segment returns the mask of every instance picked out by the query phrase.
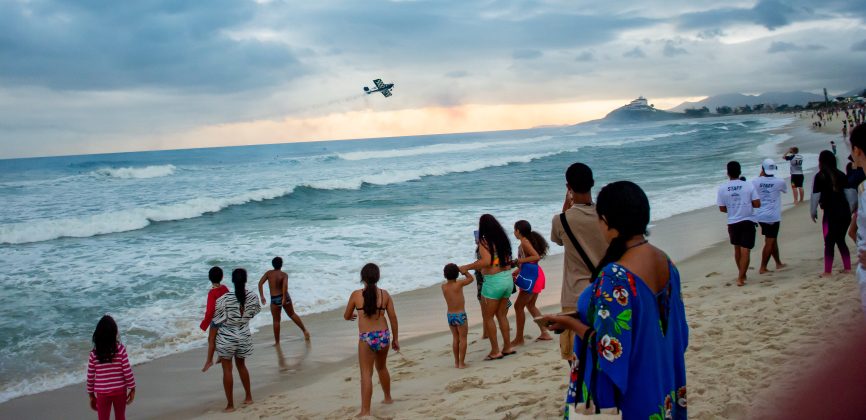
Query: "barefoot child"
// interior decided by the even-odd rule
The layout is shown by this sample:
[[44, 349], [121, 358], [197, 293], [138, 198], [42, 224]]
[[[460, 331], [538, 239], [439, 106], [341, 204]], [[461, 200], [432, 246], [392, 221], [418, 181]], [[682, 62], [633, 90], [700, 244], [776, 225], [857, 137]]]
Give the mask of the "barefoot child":
[[90, 353], [86, 379], [86, 387], [90, 401], [90, 407], [97, 412], [99, 419], [109, 419], [113, 405], [116, 420], [125, 420], [125, 407], [131, 404], [135, 397], [135, 382], [124, 344], [119, 343], [117, 326], [112, 316], [106, 315], [99, 320], [92, 337], [94, 347]]
[[447, 318], [453, 339], [453, 343], [452, 347], [455, 361], [455, 367], [461, 369], [465, 368], [465, 358], [467, 347], [468, 326], [463, 292], [463, 288], [474, 281], [474, 277], [467, 272], [463, 273], [465, 277], [459, 280], [457, 279], [460, 273], [459, 268], [456, 264], [450, 263], [444, 267], [444, 274], [446, 281], [442, 286], [443, 293], [447, 306]]
[[372, 376], [375, 367], [384, 395], [383, 404], [392, 404], [390, 375], [387, 368], [387, 359], [389, 348], [399, 352], [400, 348], [398, 340], [398, 324], [393, 299], [387, 291], [376, 287], [380, 277], [380, 271], [377, 265], [368, 262], [361, 270], [361, 278], [365, 288], [352, 292], [344, 313], [344, 319], [348, 321], [358, 320], [359, 338], [358, 344], [361, 392], [361, 410], [356, 417], [370, 416], [373, 387]]
[[281, 257], [275, 257], [272, 261], [273, 270], [267, 271], [261, 278], [258, 285], [259, 293], [263, 305], [267, 303], [263, 291], [263, 285], [267, 280], [270, 291], [270, 307], [273, 319], [273, 330], [275, 341], [275, 345], [279, 345], [280, 335], [281, 309], [285, 311], [295, 324], [300, 328], [304, 335], [306, 341], [310, 341], [310, 334], [306, 329], [301, 319], [295, 312], [293, 308], [293, 304], [287, 288], [288, 280], [288, 276], [285, 272], [281, 271], [283, 261]]
[[204, 331], [210, 327], [208, 335], [208, 343], [207, 358], [203, 368], [202, 372], [206, 371], [214, 364], [213, 360], [215, 351], [215, 340], [218, 328], [212, 324], [217, 299], [228, 292], [228, 288], [221, 284], [223, 273], [221, 267], [215, 266], [209, 270], [208, 275], [211, 285], [211, 289], [208, 293], [205, 316], [199, 327]]
[[[520, 242], [518, 249], [518, 258], [515, 262], [519, 267], [512, 273], [516, 284], [520, 291], [514, 306], [516, 315], [516, 334], [511, 346], [519, 346], [524, 344], [525, 307], [533, 318], [541, 316], [541, 312], [536, 306], [538, 296], [545, 286], [545, 275], [538, 263], [546, 254], [548, 249], [548, 242], [537, 232], [532, 230], [530, 223], [525, 220], [520, 220], [514, 224], [514, 235]], [[552, 339], [546, 328], [539, 326], [541, 331], [537, 341], [548, 341]]]

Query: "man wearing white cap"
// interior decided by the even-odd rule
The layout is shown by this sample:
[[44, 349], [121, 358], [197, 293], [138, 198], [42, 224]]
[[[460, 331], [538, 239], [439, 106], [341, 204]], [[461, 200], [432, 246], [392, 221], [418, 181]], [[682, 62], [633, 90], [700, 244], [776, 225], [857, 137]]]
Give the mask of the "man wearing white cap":
[[767, 266], [771, 257], [774, 259], [777, 269], [785, 267], [780, 258], [777, 240], [781, 219], [781, 193], [787, 193], [787, 184], [783, 179], [775, 177], [778, 168], [772, 159], [765, 159], [762, 164], [762, 170], [759, 177], [752, 181], [760, 199], [760, 206], [755, 212], [756, 221], [760, 224], [762, 234], [765, 238], [759, 273], [764, 274], [769, 272]]

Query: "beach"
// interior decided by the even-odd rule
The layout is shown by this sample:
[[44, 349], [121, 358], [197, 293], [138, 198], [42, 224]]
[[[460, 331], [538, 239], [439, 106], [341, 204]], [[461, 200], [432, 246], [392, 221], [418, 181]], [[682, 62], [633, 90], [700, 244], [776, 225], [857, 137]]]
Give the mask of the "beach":
[[[782, 258], [790, 267], [762, 277], [756, 273], [761, 238], [753, 251], [747, 287], [735, 287], [736, 276], [722, 216], [713, 206], [653, 222], [650, 241], [669, 253], [680, 269], [690, 331], [690, 347], [686, 354], [690, 413], [693, 418], [739, 418], [767, 403], [758, 396], [789, 388], [792, 382], [783, 375], [804, 363], [813, 346], [818, 346], [829, 326], [862, 322], [853, 275], [840, 275], [824, 280], [818, 279], [822, 250], [820, 227], [809, 220], [807, 203], [793, 208], [788, 193], [780, 239]], [[395, 401], [390, 407], [375, 403], [382, 393], [374, 391], [373, 415], [382, 418], [416, 418], [421, 416], [440, 418], [552, 418], [560, 415], [566, 384], [566, 364], [559, 359], [557, 342], [529, 342], [514, 355], [499, 361], [483, 362], [489, 344], [480, 338], [480, 315], [473, 285], [465, 289], [471, 331], [466, 370], [454, 370], [443, 300], [436, 285], [395, 295], [403, 352], [389, 355]], [[347, 418], [357, 412], [359, 391], [356, 355], [356, 324], [341, 320], [341, 308], [303, 317], [314, 338], [306, 345], [292, 323], [283, 321], [283, 344], [275, 349], [269, 327], [255, 333], [256, 353], [248, 360], [256, 403], [227, 416], [219, 413], [223, 403], [219, 366], [201, 374], [204, 348], [182, 351], [135, 366], [138, 397], [127, 413], [133, 418], [258, 418], [262, 417]], [[0, 405], [0, 418], [91, 417], [81, 383], [50, 391], [13, 399]], [[775, 146], [781, 151], [796, 143], [804, 153], [816, 153], [829, 142], [829, 136], [809, 131], [805, 118], [779, 132], [788, 140]], [[545, 314], [558, 311], [562, 254], [549, 256], [542, 264], [549, 282], [538, 303]], [[529, 337], [538, 335], [531, 320], [525, 328]], [[387, 274], [380, 285], [389, 290]], [[811, 186], [811, 176], [807, 175], [806, 190]]]

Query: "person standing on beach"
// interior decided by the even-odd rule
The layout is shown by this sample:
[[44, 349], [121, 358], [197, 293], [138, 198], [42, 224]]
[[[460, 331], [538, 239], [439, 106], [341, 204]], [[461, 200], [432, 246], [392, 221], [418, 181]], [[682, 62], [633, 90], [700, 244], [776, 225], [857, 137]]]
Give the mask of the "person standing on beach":
[[[484, 282], [481, 293], [483, 298], [482, 307], [482, 313], [484, 328], [491, 346], [491, 350], [484, 360], [497, 360], [515, 353], [511, 343], [509, 321], [500, 310], [506, 305], [511, 295], [514, 284], [510, 271], [513, 267], [511, 245], [506, 233], [500, 223], [491, 214], [483, 214], [479, 220], [479, 248], [480, 258], [474, 262], [460, 267], [460, 272], [468, 272], [468, 270], [480, 269], [484, 276]], [[497, 319], [503, 339], [503, 346], [500, 352], [494, 319]]]
[[843, 265], [843, 272], [850, 272], [851, 268], [849, 250], [845, 241], [845, 235], [849, 228], [854, 205], [853, 200], [854, 190], [847, 188], [847, 176], [837, 169], [837, 163], [835, 155], [830, 150], [824, 150], [819, 155], [819, 172], [815, 175], [811, 200], [811, 217], [813, 222], [817, 222], [819, 205], [823, 212], [822, 223], [824, 239], [824, 269], [821, 277], [831, 277], [835, 248], [838, 246]]
[[98, 323], [92, 337], [93, 348], [90, 353], [86, 377], [86, 388], [90, 401], [90, 407], [97, 412], [99, 420], [109, 420], [113, 406], [116, 420], [124, 420], [126, 407], [131, 404], [135, 398], [135, 393], [136, 386], [134, 377], [125, 347], [119, 340], [118, 328], [113, 318], [105, 314]]
[[[859, 262], [856, 272], [860, 290], [861, 304], [864, 314], [866, 314], [866, 209], [866, 184], [862, 182], [857, 185], [858, 201], [858, 209], [851, 226], [850, 235], [857, 245], [859, 257]], [[866, 167], [866, 125], [861, 125], [853, 128], [850, 136], [852, 158], [855, 165], [859, 167]]]
[[593, 283], [578, 297], [576, 314], [547, 315], [543, 318], [553, 330], [573, 330], [579, 338], [579, 363], [570, 370], [564, 417], [569, 418], [571, 406], [591, 400], [597, 410], [615, 408], [621, 410], [623, 419], [669, 419], [684, 420], [688, 418], [685, 354], [688, 344], [688, 329], [678, 270], [665, 253], [648, 242], [646, 232], [650, 219], [650, 208], [647, 196], [638, 185], [628, 181], [618, 181], [603, 187], [598, 196], [598, 227], [610, 244], [593, 274]]
[[377, 264], [369, 263], [361, 269], [361, 278], [365, 288], [352, 292], [344, 313], [344, 319], [348, 321], [358, 320], [359, 337], [358, 346], [361, 381], [361, 410], [356, 417], [370, 416], [373, 389], [372, 376], [375, 367], [384, 395], [383, 404], [393, 404], [390, 389], [390, 375], [387, 368], [387, 359], [389, 348], [399, 353], [400, 348], [398, 340], [398, 323], [393, 300], [387, 291], [376, 287], [381, 275]]
[[201, 372], [207, 371], [214, 363], [215, 343], [217, 328], [213, 323], [213, 317], [215, 312], [217, 299], [229, 292], [226, 286], [221, 284], [223, 276], [223, 271], [218, 265], [210, 268], [208, 276], [211, 283], [211, 288], [207, 296], [205, 317], [200, 324], [200, 327], [203, 331], [208, 330], [208, 339], [207, 358]]
[[[542, 315], [540, 310], [535, 306], [540, 293], [544, 289], [546, 280], [545, 275], [539, 264], [540, 260], [546, 256], [549, 246], [543, 237], [537, 232], [532, 230], [530, 223], [525, 220], [520, 220], [514, 224], [514, 234], [520, 243], [518, 247], [518, 258], [515, 262], [519, 267], [511, 273], [519, 290], [518, 297], [514, 305], [516, 316], [516, 333], [511, 345], [516, 347], [524, 344], [525, 309], [534, 318]], [[536, 341], [547, 341], [552, 340], [546, 328], [540, 326], [541, 332]]]
[[[576, 311], [577, 298], [591, 282], [591, 275], [608, 246], [607, 241], [598, 228], [598, 216], [592, 200], [591, 190], [594, 185], [593, 173], [589, 167], [581, 162], [570, 165], [565, 174], [566, 182], [566, 194], [561, 213], [553, 216], [550, 240], [565, 248], [561, 293], [561, 308], [563, 313]], [[560, 336], [560, 348], [562, 360], [575, 361], [573, 345], [575, 336], [571, 330], [565, 330]]]
[[754, 209], [761, 206], [760, 200], [757, 193], [752, 184], [739, 179], [741, 172], [741, 167], [738, 161], [732, 161], [727, 164], [727, 173], [730, 180], [719, 187], [717, 195], [717, 204], [721, 212], [727, 213], [727, 223], [730, 242], [734, 247], [735, 261], [738, 268], [737, 286], [744, 286], [747, 279], [747, 272], [750, 262], [750, 251], [754, 247], [756, 234]]
[[803, 188], [804, 176], [802, 167], [803, 161], [803, 156], [799, 154], [799, 150], [796, 146], [790, 148], [787, 153], [783, 157], [783, 159], [789, 162], [790, 168], [791, 182], [794, 204], [802, 203], [804, 196]]
[[755, 212], [755, 217], [761, 228], [761, 232], [765, 239], [761, 257], [760, 274], [769, 272], [767, 266], [772, 256], [778, 270], [787, 266], [781, 262], [777, 240], [780, 227], [782, 209], [781, 194], [787, 192], [787, 185], [785, 181], [775, 177], [778, 168], [772, 159], [765, 159], [762, 164], [760, 176], [752, 181], [754, 188], [757, 192], [761, 205]]
[[283, 261], [281, 257], [274, 257], [272, 261], [273, 270], [267, 271], [261, 278], [258, 284], [258, 288], [262, 305], [267, 304], [265, 296], [263, 292], [263, 284], [267, 281], [270, 291], [270, 307], [273, 320], [273, 329], [275, 345], [279, 345], [280, 341], [280, 333], [281, 313], [283, 309], [289, 317], [302, 331], [306, 341], [310, 341], [310, 334], [306, 329], [301, 319], [294, 311], [292, 301], [288, 291], [288, 276], [285, 272], [281, 271]]
[[463, 279], [458, 280], [460, 273], [459, 268], [456, 264], [450, 263], [444, 267], [443, 272], [446, 281], [441, 286], [447, 308], [446, 317], [452, 336], [452, 349], [456, 368], [461, 369], [466, 368], [465, 359], [468, 344], [467, 340], [468, 332], [468, 322], [463, 291], [464, 287], [473, 282], [474, 277], [466, 271]]
[[245, 361], [253, 352], [252, 336], [249, 327], [249, 322], [262, 310], [255, 292], [246, 289], [247, 273], [245, 269], [237, 268], [232, 273], [232, 282], [234, 286], [234, 293], [225, 294], [217, 300], [213, 323], [218, 326], [216, 341], [216, 351], [219, 356], [223, 372], [223, 383], [227, 404], [223, 412], [235, 412], [233, 401], [233, 380], [232, 365], [234, 359], [245, 393], [244, 405], [253, 404], [251, 392], [250, 377]]
[[837, 148], [835, 142], [835, 141], [830, 140], [831, 150], [834, 156], [837, 154]]

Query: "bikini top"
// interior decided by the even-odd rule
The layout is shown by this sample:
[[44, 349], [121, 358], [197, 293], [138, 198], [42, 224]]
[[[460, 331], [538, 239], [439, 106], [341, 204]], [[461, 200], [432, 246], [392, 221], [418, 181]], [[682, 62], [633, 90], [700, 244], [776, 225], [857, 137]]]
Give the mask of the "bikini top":
[[[383, 304], [385, 304], [384, 296], [381, 289], [378, 289], [378, 301], [382, 301]], [[377, 308], [378, 311], [384, 311], [388, 308], [386, 307], [380, 307], [382, 306], [378, 307]], [[363, 311], [363, 307], [361, 308], [356, 307], [355, 310], [358, 311]]]

